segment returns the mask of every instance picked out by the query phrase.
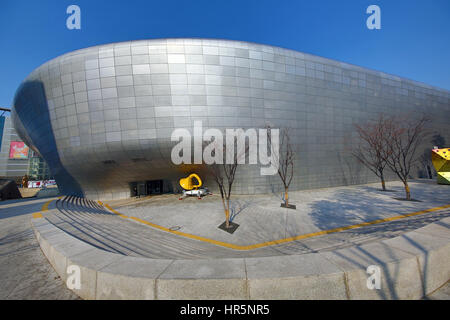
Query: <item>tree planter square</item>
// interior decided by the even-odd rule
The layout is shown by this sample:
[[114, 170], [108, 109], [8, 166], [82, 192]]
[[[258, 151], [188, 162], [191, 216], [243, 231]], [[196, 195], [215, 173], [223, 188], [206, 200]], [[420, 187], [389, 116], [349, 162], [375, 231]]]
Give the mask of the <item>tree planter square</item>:
[[226, 221], [224, 221], [218, 228], [227, 232], [231, 234], [233, 234], [239, 226], [238, 224], [231, 222], [229, 224], [229, 228], [226, 228]]
[[296, 210], [296, 205], [291, 204], [290, 203], [287, 207], [285, 203], [281, 203], [281, 207], [284, 208], [292, 209]]

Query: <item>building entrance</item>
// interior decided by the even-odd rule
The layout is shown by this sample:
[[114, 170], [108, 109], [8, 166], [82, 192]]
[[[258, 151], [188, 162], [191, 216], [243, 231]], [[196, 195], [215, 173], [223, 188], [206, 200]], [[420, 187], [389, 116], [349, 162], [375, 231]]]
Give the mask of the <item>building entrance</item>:
[[134, 197], [138, 197], [150, 195], [162, 194], [163, 192], [163, 180], [154, 180], [150, 181], [146, 181], [134, 182], [130, 183], [130, 188], [131, 196]]

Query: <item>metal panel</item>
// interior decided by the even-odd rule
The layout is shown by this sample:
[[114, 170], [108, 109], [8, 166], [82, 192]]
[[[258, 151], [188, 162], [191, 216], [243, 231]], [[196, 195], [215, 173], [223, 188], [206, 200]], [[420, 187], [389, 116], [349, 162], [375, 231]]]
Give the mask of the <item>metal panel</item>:
[[[450, 142], [450, 92], [413, 81], [312, 55], [264, 45], [236, 41], [191, 39], [163, 39], [125, 42], [94, 47], [63, 55], [43, 65], [30, 74], [17, 91], [12, 114], [15, 128], [25, 142], [40, 152], [52, 169], [64, 194], [84, 194], [91, 198], [113, 199], [129, 195], [129, 182], [163, 179], [173, 183], [172, 189], [177, 191], [179, 178], [199, 168], [172, 165], [170, 158], [171, 147], [176, 143], [169, 141], [173, 130], [181, 127], [192, 131], [194, 121], [203, 120], [203, 128], [259, 128], [268, 123], [280, 127], [293, 127], [297, 155], [292, 190], [374, 182], [378, 179], [362, 167], [349, 155], [347, 146], [354, 138], [353, 123], [362, 123], [376, 117], [378, 112], [419, 114], [424, 111], [432, 118], [434, 130]], [[268, 193], [279, 190], [281, 185], [278, 177], [260, 176], [259, 166], [244, 165], [240, 168], [234, 186], [237, 193]], [[214, 183], [205, 177], [207, 186], [214, 190]]]

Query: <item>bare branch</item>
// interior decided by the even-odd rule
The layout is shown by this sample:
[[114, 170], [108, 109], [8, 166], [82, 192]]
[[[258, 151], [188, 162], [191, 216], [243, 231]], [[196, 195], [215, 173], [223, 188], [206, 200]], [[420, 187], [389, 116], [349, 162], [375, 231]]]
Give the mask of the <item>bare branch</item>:
[[279, 165], [278, 170], [278, 174], [283, 184], [285, 191], [285, 204], [288, 205], [288, 190], [293, 178], [294, 174], [294, 169], [295, 151], [291, 140], [292, 138], [292, 132], [291, 128], [284, 128], [280, 129], [280, 139], [279, 150], [273, 147], [272, 138], [272, 129], [270, 125], [266, 125], [268, 146], [272, 157], [277, 161]]
[[410, 192], [408, 184], [408, 180], [410, 175], [411, 169], [415, 163], [419, 161], [421, 156], [417, 154], [418, 148], [429, 133], [426, 127], [427, 123], [431, 120], [423, 114], [421, 117], [415, 119], [408, 116], [404, 117], [401, 119], [397, 117], [391, 117], [387, 120], [387, 124], [385, 128], [384, 141], [384, 146], [382, 154], [383, 161], [386, 161], [387, 165], [399, 178], [405, 184], [406, 198], [410, 201]]
[[355, 124], [354, 126], [359, 136], [359, 141], [353, 149], [352, 154], [357, 160], [377, 176], [380, 178], [383, 190], [385, 190], [384, 173], [387, 163], [383, 155], [388, 139], [386, 139], [387, 129], [390, 125], [390, 121], [380, 114], [375, 122], [368, 123], [363, 126]]

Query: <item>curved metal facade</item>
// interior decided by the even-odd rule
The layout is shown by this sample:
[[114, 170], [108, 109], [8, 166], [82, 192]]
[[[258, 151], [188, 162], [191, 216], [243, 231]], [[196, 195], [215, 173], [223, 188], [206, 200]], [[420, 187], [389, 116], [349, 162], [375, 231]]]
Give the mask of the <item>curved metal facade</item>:
[[[293, 136], [298, 152], [291, 190], [374, 182], [378, 180], [355, 161], [348, 152], [348, 146], [355, 137], [353, 123], [361, 124], [379, 114], [426, 113], [433, 119], [433, 129], [450, 142], [450, 91], [435, 88], [406, 79], [315, 56], [281, 48], [238, 41], [191, 39], [165, 39], [127, 42], [97, 46], [68, 53], [46, 63], [31, 73], [17, 91], [14, 103], [13, 120], [17, 130], [25, 142], [40, 153], [50, 166], [59, 186], [65, 194], [83, 195], [95, 199], [125, 198], [130, 196], [130, 182], [164, 179], [166, 186], [178, 189], [178, 179], [197, 169], [187, 166], [173, 166], [170, 159], [171, 148], [176, 143], [169, 140], [175, 127], [191, 129], [195, 120], [202, 120], [204, 128], [263, 128], [268, 122], [274, 127], [294, 127]], [[234, 188], [236, 193], [246, 194], [271, 192], [280, 188], [279, 177], [260, 176], [259, 166], [245, 164], [239, 170]], [[208, 187], [214, 187], [207, 180]]]

